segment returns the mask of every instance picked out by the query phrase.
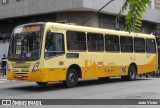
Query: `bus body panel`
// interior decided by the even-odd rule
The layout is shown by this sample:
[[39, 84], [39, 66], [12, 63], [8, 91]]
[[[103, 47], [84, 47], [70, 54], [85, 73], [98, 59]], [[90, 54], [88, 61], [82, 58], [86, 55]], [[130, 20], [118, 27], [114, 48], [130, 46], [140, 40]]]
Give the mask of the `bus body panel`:
[[[84, 33], [90, 32], [103, 34], [113, 34], [119, 36], [126, 36], [139, 37], [146, 38], [155, 39], [155, 37], [151, 35], [141, 34], [136, 34], [118, 31], [101, 29], [85, 27], [81, 27], [77, 26], [60, 24], [52, 23], [47, 23], [45, 26], [43, 37], [41, 55], [40, 60], [36, 61], [27, 62], [31, 64], [30, 65], [29, 72], [24, 74], [22, 71], [18, 73], [13, 72], [14, 68], [12, 64], [16, 64], [16, 62], [7, 61], [10, 69], [10, 73], [8, 69], [7, 70], [7, 79], [10, 80], [21, 80], [25, 81], [42, 82], [63, 81], [67, 80], [66, 79], [67, 70], [68, 70], [70, 66], [74, 65], [78, 65], [80, 67], [81, 71], [82, 79], [93, 78], [105, 77], [118, 76], [124, 76], [128, 75], [128, 71], [129, 67], [132, 63], [136, 64], [137, 68], [137, 74], [140, 74], [157, 70], [158, 64], [157, 66], [158, 60], [158, 55], [157, 53], [151, 54], [153, 53], [138, 53], [132, 52], [134, 53], [113, 52], [90, 52], [86, 51], [82, 52], [74, 51], [69, 51], [67, 50], [66, 33], [67, 30], [86, 32]], [[51, 32], [59, 33], [63, 34], [65, 43], [64, 42], [65, 49], [65, 53], [51, 58], [45, 59], [44, 55], [45, 51], [45, 42], [48, 29], [49, 30], [53, 31]], [[77, 54], [80, 56], [77, 58], [69, 58], [68, 59], [67, 54]], [[40, 63], [37, 71], [33, 72], [32, 71], [34, 65], [38, 62]], [[21, 74], [24, 78], [18, 78]]]

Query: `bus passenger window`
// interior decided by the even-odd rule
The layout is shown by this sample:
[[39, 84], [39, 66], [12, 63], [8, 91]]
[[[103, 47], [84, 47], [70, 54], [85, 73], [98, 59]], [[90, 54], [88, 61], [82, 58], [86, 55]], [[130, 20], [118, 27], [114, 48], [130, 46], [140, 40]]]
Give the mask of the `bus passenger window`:
[[145, 53], [145, 42], [144, 38], [134, 38], [134, 49], [136, 53]]
[[147, 53], [156, 53], [156, 49], [155, 40], [153, 39], [146, 39], [146, 49]]
[[111, 52], [119, 52], [120, 51], [119, 40], [119, 36], [111, 35], [105, 35], [105, 41], [106, 51]]
[[86, 36], [85, 32], [73, 31], [67, 31], [67, 49], [70, 51], [85, 51], [86, 49]]
[[48, 32], [46, 37], [45, 50], [45, 58], [48, 58], [59, 55], [64, 54], [64, 39], [63, 34], [58, 33], [54, 33]]
[[121, 51], [124, 52], [133, 52], [133, 41], [132, 37], [121, 36], [120, 39], [121, 47]]
[[88, 42], [88, 51], [93, 52], [103, 52], [104, 50], [104, 41], [103, 34], [89, 33], [87, 35], [88, 40], [87, 44]]

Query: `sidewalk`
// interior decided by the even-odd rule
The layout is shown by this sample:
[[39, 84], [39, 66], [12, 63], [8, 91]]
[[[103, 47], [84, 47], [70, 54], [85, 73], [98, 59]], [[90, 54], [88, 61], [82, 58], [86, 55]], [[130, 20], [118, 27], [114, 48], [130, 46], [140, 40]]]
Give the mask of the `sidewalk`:
[[0, 68], [0, 79], [6, 78], [3, 76], [3, 72]]

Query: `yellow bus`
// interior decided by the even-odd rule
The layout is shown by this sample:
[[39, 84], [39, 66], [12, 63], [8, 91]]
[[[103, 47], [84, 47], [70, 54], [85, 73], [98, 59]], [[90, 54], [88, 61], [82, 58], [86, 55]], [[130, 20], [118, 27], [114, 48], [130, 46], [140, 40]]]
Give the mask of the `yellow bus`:
[[8, 55], [7, 70], [7, 80], [13, 80], [35, 82], [39, 85], [45, 85], [50, 82], [60, 81], [64, 83], [68, 87], [74, 87], [78, 84], [78, 79], [87, 79], [92, 78], [107, 79], [113, 76], [121, 76], [125, 80], [135, 80], [136, 75], [145, 73], [157, 70], [158, 64], [158, 57], [156, 41], [155, 36], [146, 34], [128, 33], [128, 32], [112, 30], [95, 28], [72, 25], [62, 24], [48, 22], [46, 23], [32, 23], [19, 26], [15, 28], [12, 34], [10, 44]]

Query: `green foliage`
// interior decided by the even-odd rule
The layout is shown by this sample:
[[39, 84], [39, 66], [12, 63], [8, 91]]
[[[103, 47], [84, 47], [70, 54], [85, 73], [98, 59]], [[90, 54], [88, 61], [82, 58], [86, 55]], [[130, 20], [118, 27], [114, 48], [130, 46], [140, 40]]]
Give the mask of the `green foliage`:
[[127, 9], [129, 8], [129, 11], [126, 17], [125, 18], [125, 28], [123, 28], [127, 31], [132, 32], [130, 31], [138, 32], [140, 29], [142, 24], [143, 16], [143, 15], [147, 8], [147, 4], [149, 3], [149, 0], [125, 0], [127, 1], [123, 4], [122, 8], [119, 13], [116, 19], [116, 22], [119, 21], [120, 17], [122, 17], [123, 12]]

